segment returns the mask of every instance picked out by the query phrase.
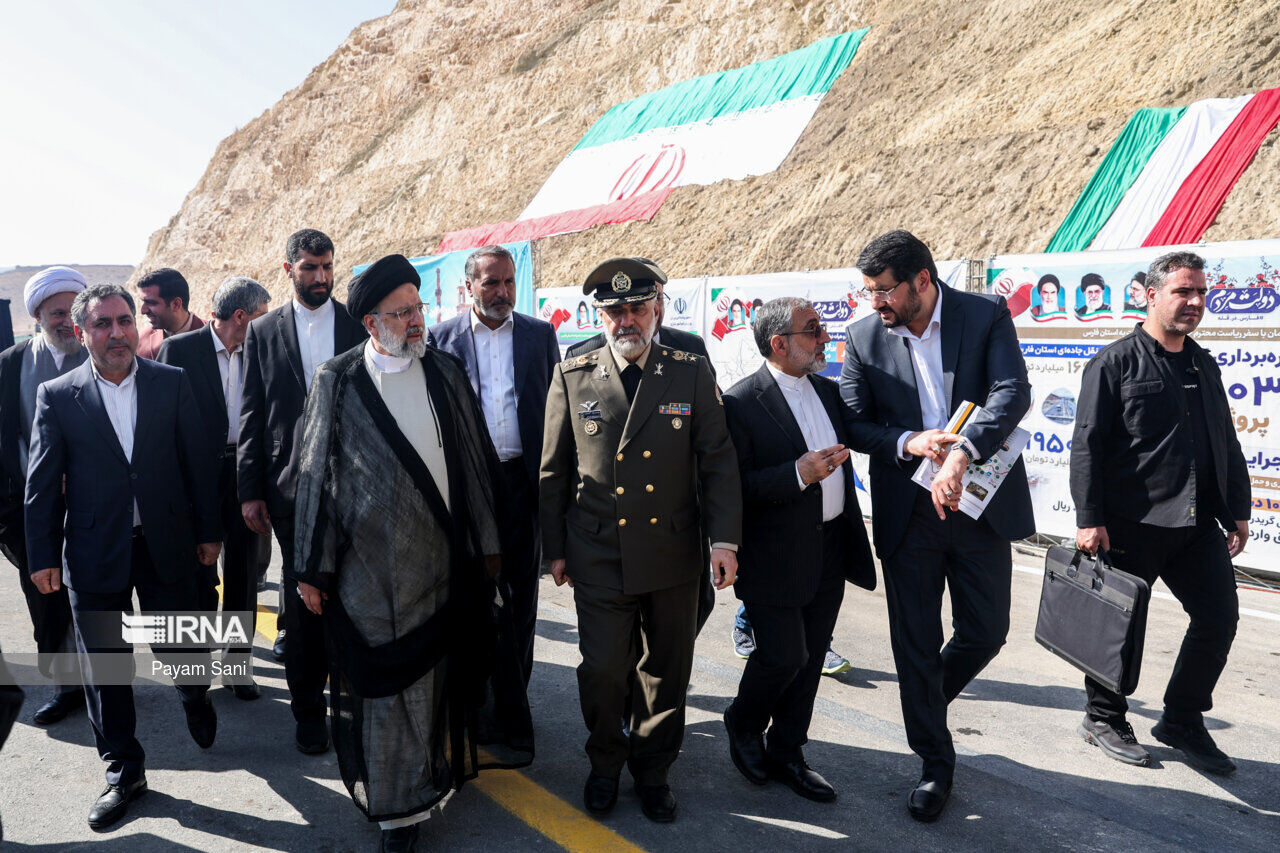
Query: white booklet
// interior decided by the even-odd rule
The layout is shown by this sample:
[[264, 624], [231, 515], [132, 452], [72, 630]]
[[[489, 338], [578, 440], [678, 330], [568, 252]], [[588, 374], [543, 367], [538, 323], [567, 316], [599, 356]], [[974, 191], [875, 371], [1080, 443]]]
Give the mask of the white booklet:
[[[959, 504], [960, 511], [975, 519], [980, 516], [1028, 444], [1030, 437], [1029, 431], [1016, 426], [994, 455], [980, 464], [970, 463], [962, 477], [962, 491]], [[963, 401], [944, 428], [947, 433], [957, 434], [978, 415], [985, 411], [970, 401]], [[940, 468], [941, 463], [924, 458], [911, 479], [928, 491]], [[951, 452], [959, 452], [953, 443]]]

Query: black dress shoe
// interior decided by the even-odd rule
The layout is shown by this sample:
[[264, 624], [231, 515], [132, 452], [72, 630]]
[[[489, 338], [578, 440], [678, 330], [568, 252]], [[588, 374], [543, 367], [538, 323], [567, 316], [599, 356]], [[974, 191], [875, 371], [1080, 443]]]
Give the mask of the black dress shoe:
[[668, 785], [643, 785], [636, 783], [635, 791], [641, 802], [642, 811], [650, 820], [660, 823], [668, 823], [673, 822], [675, 818], [677, 805], [676, 800]]
[[608, 814], [616, 804], [618, 792], [618, 779], [600, 775], [592, 771], [588, 776], [584, 789], [584, 804], [589, 812], [596, 815]]
[[950, 781], [945, 782], [922, 779], [909, 796], [908, 801], [908, 810], [913, 818], [922, 822], [931, 822], [936, 820], [940, 815], [949, 797], [952, 785]]
[[382, 830], [380, 850], [384, 853], [411, 853], [415, 850], [419, 834], [419, 823], [415, 823], [408, 826]]
[[245, 701], [251, 701], [259, 699], [261, 695], [260, 687], [250, 678], [247, 682], [239, 683], [230, 683], [222, 685], [232, 691], [237, 699]]
[[73, 689], [59, 691], [47, 702], [36, 711], [33, 718], [34, 722], [41, 725], [50, 725], [63, 719], [74, 710], [84, 707], [85, 703], [85, 696], [83, 687], [77, 687]]
[[832, 802], [838, 797], [835, 789], [819, 774], [808, 766], [801, 755], [786, 761], [770, 757], [768, 763], [769, 777], [789, 785], [796, 793], [808, 799], [818, 802]]
[[330, 745], [328, 732], [323, 718], [316, 720], [298, 721], [296, 728], [296, 746], [299, 751], [305, 754], [320, 754], [326, 752]]
[[195, 743], [203, 749], [211, 748], [215, 740], [217, 728], [217, 716], [211, 701], [206, 696], [201, 703], [182, 704], [184, 710], [189, 731]]
[[766, 784], [768, 777], [767, 761], [763, 737], [760, 733], [747, 733], [740, 730], [737, 726], [736, 716], [732, 705], [724, 713], [724, 720], [728, 736], [729, 750], [732, 761], [745, 778], [753, 784], [762, 786]]
[[88, 817], [89, 827], [96, 829], [104, 828], [123, 818], [127, 812], [129, 803], [145, 794], [148, 789], [146, 779], [144, 775], [134, 783], [127, 785], [109, 785], [90, 810]]
[[272, 655], [277, 662], [283, 662], [285, 657], [285, 651], [286, 631], [282, 628], [278, 633], [272, 648]]

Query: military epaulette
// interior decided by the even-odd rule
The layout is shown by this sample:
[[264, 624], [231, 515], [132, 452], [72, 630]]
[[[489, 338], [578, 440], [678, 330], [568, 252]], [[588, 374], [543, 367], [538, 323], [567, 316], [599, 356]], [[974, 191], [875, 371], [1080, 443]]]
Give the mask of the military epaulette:
[[566, 372], [572, 370], [595, 365], [599, 358], [600, 351], [597, 350], [587, 354], [568, 359], [561, 363], [562, 372]]
[[671, 358], [676, 361], [684, 361], [696, 364], [700, 358], [698, 355], [679, 350], [672, 350], [670, 354]]

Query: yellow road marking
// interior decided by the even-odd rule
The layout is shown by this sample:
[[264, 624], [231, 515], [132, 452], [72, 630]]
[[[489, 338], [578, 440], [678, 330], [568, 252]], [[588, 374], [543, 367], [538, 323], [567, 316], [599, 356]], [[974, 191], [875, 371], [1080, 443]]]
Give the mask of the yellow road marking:
[[615, 853], [645, 853], [642, 849], [515, 770], [485, 770], [472, 782], [480, 791], [530, 827], [571, 853], [594, 853], [606, 850]]
[[[615, 853], [645, 853], [645, 851], [515, 770], [484, 770], [472, 783], [478, 790], [533, 829], [571, 853], [595, 853], [604, 849]], [[273, 643], [277, 633], [277, 613], [260, 602], [256, 608], [256, 632]], [[220, 583], [218, 589], [220, 599], [222, 589]]]

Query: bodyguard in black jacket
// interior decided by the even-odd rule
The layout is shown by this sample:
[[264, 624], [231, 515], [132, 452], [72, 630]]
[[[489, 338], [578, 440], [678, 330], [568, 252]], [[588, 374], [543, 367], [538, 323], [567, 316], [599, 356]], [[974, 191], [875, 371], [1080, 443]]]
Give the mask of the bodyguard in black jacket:
[[[1217, 364], [1190, 336], [1203, 316], [1206, 291], [1203, 259], [1190, 252], [1175, 252], [1156, 258], [1147, 274], [1148, 317], [1133, 333], [1101, 350], [1084, 369], [1071, 454], [1071, 489], [1077, 516], [1077, 547], [1087, 552], [1106, 550], [1115, 566], [1151, 582], [1161, 576], [1190, 616], [1190, 624], [1164, 697], [1165, 714], [1151, 733], [1162, 742], [1182, 750], [1191, 764], [1210, 773], [1230, 774], [1236, 765], [1216, 746], [1204, 726], [1202, 714], [1212, 707], [1212, 691], [1226, 663], [1239, 615], [1231, 558], [1241, 552], [1247, 539], [1250, 511], [1249, 478]], [[1126, 721], [1127, 701], [1086, 677], [1087, 714], [1078, 731], [1115, 760], [1146, 766], [1150, 759]]]

